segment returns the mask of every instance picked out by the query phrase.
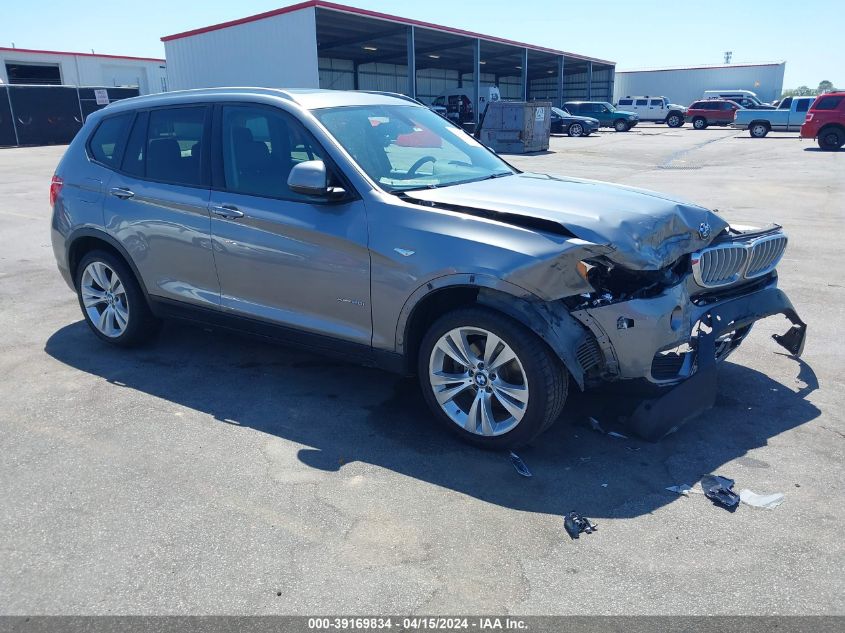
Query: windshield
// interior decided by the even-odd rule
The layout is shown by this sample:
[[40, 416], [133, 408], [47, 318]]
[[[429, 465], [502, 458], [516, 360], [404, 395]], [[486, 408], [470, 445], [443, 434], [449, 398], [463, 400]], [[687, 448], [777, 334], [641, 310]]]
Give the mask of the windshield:
[[560, 117], [566, 117], [570, 116], [569, 113], [562, 109], [556, 107], [552, 107], [551, 109], [553, 113], [554, 113]]
[[368, 106], [342, 107], [316, 110], [312, 113], [318, 119], [370, 177], [387, 191], [394, 192], [447, 186], [495, 177], [512, 175], [514, 171], [493, 153], [463, 131], [426, 108], [414, 106], [395, 105], [391, 106]]
[[602, 102], [602, 104], [606, 107], [608, 111], [613, 112], [617, 111], [616, 107], [610, 103], [606, 102]]

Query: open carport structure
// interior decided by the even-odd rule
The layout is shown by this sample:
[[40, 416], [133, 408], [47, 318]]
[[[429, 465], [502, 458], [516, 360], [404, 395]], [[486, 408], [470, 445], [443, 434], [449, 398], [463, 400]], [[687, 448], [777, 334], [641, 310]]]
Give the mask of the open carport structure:
[[611, 100], [615, 63], [604, 60], [391, 15], [318, 0], [161, 38], [165, 44], [170, 86], [176, 89], [236, 85], [251, 85], [269, 87], [378, 90], [402, 93], [428, 103], [447, 90], [464, 87], [468, 94], [484, 94], [487, 87], [498, 86], [504, 99], [550, 100], [556, 103], [578, 99]]

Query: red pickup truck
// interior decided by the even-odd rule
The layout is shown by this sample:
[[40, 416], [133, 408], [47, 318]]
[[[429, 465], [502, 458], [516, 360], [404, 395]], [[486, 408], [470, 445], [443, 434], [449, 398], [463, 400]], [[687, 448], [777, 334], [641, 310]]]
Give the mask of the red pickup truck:
[[809, 109], [800, 131], [800, 138], [817, 139], [820, 148], [824, 150], [839, 150], [845, 143], [845, 91], [839, 91], [818, 96]]

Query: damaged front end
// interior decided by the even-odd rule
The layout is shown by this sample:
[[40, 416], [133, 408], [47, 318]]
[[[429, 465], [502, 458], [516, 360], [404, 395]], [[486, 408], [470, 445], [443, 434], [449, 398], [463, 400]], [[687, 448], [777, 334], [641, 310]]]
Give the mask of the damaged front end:
[[707, 247], [681, 257], [662, 269], [651, 271], [625, 269], [604, 258], [587, 260], [579, 264], [579, 272], [595, 291], [564, 299], [571, 314], [593, 333], [605, 361], [588, 376], [591, 382], [642, 379], [665, 389], [661, 396], [642, 402], [632, 417], [633, 430], [645, 438], [655, 440], [675, 430], [686, 421], [713, 406], [716, 392], [716, 364], [727, 357], [743, 341], [755, 321], [781, 313], [793, 324], [784, 335], [775, 335], [774, 339], [796, 357], [802, 353], [807, 328], [784, 293], [778, 289], [775, 268], [785, 250], [787, 238], [779, 226], [743, 232], [727, 230]]

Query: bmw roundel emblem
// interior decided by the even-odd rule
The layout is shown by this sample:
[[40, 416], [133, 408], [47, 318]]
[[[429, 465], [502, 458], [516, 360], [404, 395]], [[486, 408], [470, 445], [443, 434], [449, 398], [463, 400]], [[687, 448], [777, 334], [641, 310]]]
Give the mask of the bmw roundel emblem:
[[699, 225], [698, 232], [701, 239], [706, 239], [710, 236], [711, 232], [711, 228], [709, 223], [703, 222]]

